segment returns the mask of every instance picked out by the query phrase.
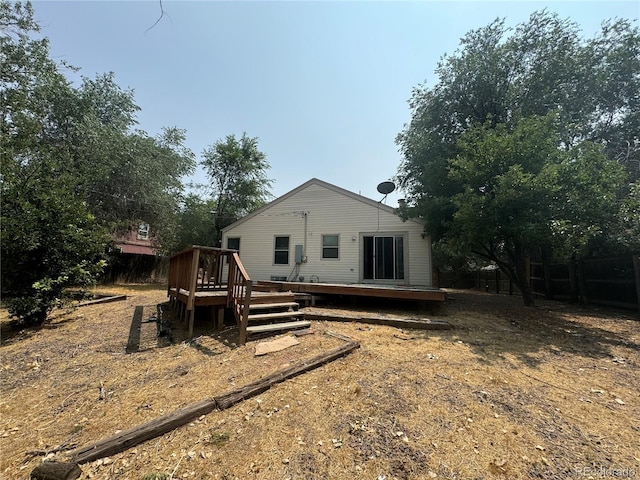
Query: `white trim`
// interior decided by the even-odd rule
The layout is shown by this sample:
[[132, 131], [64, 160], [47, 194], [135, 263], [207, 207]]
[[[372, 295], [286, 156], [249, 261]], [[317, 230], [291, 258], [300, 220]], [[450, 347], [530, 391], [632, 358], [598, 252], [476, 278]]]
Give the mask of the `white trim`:
[[[321, 234], [320, 247], [320, 261], [340, 261], [340, 233], [331, 233], [329, 234]], [[324, 237], [337, 237], [337, 245], [333, 246], [324, 246]], [[338, 257], [324, 257], [324, 249], [326, 248], [337, 249]]]

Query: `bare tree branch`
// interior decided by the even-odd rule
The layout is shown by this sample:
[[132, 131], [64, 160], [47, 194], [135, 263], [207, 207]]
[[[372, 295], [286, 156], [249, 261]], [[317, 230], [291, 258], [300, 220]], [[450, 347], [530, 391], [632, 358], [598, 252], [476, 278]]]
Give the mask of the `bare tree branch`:
[[159, 2], [161, 13], [159, 17], [152, 26], [145, 30], [145, 35], [146, 35], [148, 31], [154, 28], [162, 19], [165, 15], [165, 12], [163, 8], [162, 1], [163, 0], [159, 0]]

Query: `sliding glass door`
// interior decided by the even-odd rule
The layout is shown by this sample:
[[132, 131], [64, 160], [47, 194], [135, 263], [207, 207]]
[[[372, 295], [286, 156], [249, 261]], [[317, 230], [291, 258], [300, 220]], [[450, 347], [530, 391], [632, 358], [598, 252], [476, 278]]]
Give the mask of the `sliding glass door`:
[[404, 237], [400, 235], [396, 236], [364, 236], [363, 253], [363, 280], [399, 280], [404, 279]]

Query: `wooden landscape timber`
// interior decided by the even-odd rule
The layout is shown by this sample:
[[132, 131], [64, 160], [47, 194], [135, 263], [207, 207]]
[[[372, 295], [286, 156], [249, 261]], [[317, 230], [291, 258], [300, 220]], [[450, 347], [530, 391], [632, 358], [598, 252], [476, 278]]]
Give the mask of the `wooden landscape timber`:
[[397, 328], [402, 328], [422, 330], [448, 330], [454, 328], [451, 324], [445, 321], [437, 320], [420, 320], [380, 317], [369, 317], [365, 316], [351, 317], [341, 315], [337, 315], [314, 313], [304, 313], [305, 320], [324, 321], [355, 322], [396, 327]]
[[116, 295], [112, 296], [108, 296], [99, 298], [92, 300], [81, 302], [76, 307], [81, 307], [98, 304], [107, 303], [118, 301], [126, 300], [127, 296], [125, 295]]
[[318, 355], [308, 360], [278, 371], [257, 381], [218, 397], [216, 399], [217, 406], [219, 410], [223, 410], [241, 401], [261, 393], [267, 390], [273, 385], [319, 367], [344, 356], [361, 346], [358, 342], [352, 341], [324, 353]]
[[89, 462], [121, 452], [146, 441], [169, 432], [181, 426], [202, 415], [207, 414], [216, 409], [217, 405], [214, 397], [190, 405], [184, 408], [163, 416], [141, 425], [96, 442], [77, 449], [73, 454], [71, 461], [80, 464]]
[[141, 443], [166, 433], [188, 423], [192, 420], [215, 410], [224, 410], [239, 402], [268, 390], [271, 386], [321, 366], [344, 356], [361, 346], [356, 341], [350, 341], [340, 346], [328, 351], [262, 378], [256, 381], [222, 395], [198, 402], [181, 409], [115, 435], [77, 449], [72, 455], [71, 461], [76, 464], [86, 463], [121, 452]]

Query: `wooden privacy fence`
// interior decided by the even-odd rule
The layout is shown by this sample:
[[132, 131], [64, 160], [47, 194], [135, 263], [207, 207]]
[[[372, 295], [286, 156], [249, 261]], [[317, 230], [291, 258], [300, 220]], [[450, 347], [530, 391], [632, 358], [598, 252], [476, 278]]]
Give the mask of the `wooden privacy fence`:
[[434, 269], [434, 284], [441, 288], [474, 289], [500, 294], [501, 293], [518, 294], [519, 290], [511, 281], [508, 276], [496, 268], [489, 268], [473, 271], [441, 271], [438, 269]]
[[568, 264], [530, 261], [528, 266], [529, 272], [530, 284], [534, 293], [549, 298], [564, 300], [580, 300], [585, 303], [599, 304], [640, 310], [640, 255], [593, 258], [584, 258]]
[[[189, 334], [192, 335], [195, 311], [196, 305], [219, 305], [221, 300], [223, 305], [232, 309], [237, 323], [240, 328], [240, 344], [244, 343], [246, 336], [247, 319], [252, 286], [252, 282], [242, 264], [236, 251], [212, 247], [194, 246], [172, 256], [169, 263], [168, 286], [167, 293], [173, 303], [177, 303], [179, 313], [189, 319]], [[226, 291], [224, 295], [219, 295]]]

